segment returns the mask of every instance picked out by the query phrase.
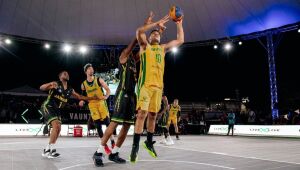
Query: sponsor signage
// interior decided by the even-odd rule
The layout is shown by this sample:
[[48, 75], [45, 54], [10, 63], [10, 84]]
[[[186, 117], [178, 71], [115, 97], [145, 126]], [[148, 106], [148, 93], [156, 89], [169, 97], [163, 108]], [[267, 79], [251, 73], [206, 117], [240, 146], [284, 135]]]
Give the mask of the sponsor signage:
[[[234, 134], [237, 135], [242, 135], [261, 136], [276, 136], [281, 137], [279, 136], [286, 137], [300, 137], [300, 126], [298, 125], [235, 125], [234, 128]], [[228, 125], [211, 125], [209, 130], [209, 134], [215, 134], [226, 135], [228, 131]]]
[[[43, 134], [43, 129], [45, 125], [37, 124], [0, 124], [0, 136], [33, 136], [37, 135], [38, 136], [42, 136]], [[73, 136], [74, 130], [75, 125], [69, 125], [63, 124], [61, 127], [61, 131], [60, 135], [63, 136]], [[87, 125], [81, 124], [77, 124], [83, 128], [83, 136], [87, 136]], [[131, 126], [128, 132], [128, 135], [133, 135], [134, 129], [134, 128], [135, 127]], [[121, 127], [120, 124], [117, 128], [117, 133], [118, 135], [121, 129]], [[102, 128], [105, 132], [106, 126], [102, 125], [104, 126]]]

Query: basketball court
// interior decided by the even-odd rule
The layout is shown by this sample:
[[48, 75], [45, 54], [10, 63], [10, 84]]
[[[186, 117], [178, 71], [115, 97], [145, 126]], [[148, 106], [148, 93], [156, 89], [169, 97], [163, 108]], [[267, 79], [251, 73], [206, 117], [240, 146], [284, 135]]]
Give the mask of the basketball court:
[[[125, 169], [139, 170], [142, 169], [151, 169], [162, 170], [168, 168], [173, 170], [186, 169], [192, 170], [207, 169], [243, 169], [247, 170], [256, 169], [268, 169], [296, 170], [300, 169], [300, 156], [298, 150], [300, 144], [298, 139], [284, 138], [248, 137], [214, 136], [182, 136], [180, 141], [175, 141], [177, 145], [169, 146], [165, 146], [161, 144], [155, 144], [159, 158], [155, 159], [149, 156], [147, 152], [141, 146], [139, 154], [139, 160], [135, 165], [128, 162], [124, 165], [116, 164], [105, 159], [105, 167], [95, 167], [92, 160], [92, 156], [97, 147], [99, 141], [97, 137], [81, 138], [65, 137], [59, 138], [57, 146], [57, 151], [61, 153], [61, 157], [56, 159], [41, 158], [42, 149], [48, 141], [48, 138], [42, 137], [14, 138], [11, 137], [7, 138], [2, 137], [0, 140], [0, 159], [1, 169], [38, 169], [57, 170], [108, 169], [112, 170]], [[128, 137], [121, 149], [121, 157], [128, 159], [131, 149], [132, 137]], [[156, 136], [156, 141], [160, 138]]]

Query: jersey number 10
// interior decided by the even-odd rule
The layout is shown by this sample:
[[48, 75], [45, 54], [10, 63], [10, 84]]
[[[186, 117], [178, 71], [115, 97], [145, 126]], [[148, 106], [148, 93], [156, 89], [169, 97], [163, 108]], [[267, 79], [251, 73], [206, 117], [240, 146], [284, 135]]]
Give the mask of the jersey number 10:
[[156, 62], [161, 63], [161, 55], [160, 54], [156, 54]]

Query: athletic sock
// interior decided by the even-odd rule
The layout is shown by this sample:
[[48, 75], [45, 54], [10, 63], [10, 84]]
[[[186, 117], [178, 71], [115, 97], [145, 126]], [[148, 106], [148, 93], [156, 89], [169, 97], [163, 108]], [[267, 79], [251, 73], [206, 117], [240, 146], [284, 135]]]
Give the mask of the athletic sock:
[[133, 144], [137, 146], [139, 145], [140, 139], [141, 134], [134, 133]]
[[112, 154], [114, 154], [118, 152], [119, 152], [120, 148], [116, 146], [115, 146], [112, 151]]
[[97, 153], [105, 153], [105, 151], [104, 146], [100, 145], [97, 150]]
[[153, 133], [149, 132], [147, 134], [147, 141], [150, 143], [152, 143], [153, 139]]

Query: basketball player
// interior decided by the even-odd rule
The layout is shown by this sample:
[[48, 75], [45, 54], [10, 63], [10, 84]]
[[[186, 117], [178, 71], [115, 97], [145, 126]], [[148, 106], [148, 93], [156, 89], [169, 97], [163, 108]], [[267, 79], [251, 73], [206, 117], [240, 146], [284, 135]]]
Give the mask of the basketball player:
[[170, 105], [169, 117], [167, 125], [167, 127], [168, 131], [171, 123], [174, 125], [176, 135], [176, 139], [179, 140], [180, 138], [179, 139], [178, 123], [180, 120], [180, 116], [181, 108], [178, 103], [178, 99], [174, 99], [173, 104]]
[[[159, 31], [154, 28], [158, 27], [165, 28], [164, 24], [170, 20], [168, 15], [158, 21], [139, 27], [136, 32], [136, 36], [140, 47], [140, 71], [138, 83], [137, 100], [137, 107], [138, 113], [136, 118], [133, 142], [132, 149], [130, 157], [130, 162], [135, 163], [137, 159], [139, 148], [140, 137], [143, 131], [143, 128], [146, 117], [148, 116], [147, 121], [147, 140], [143, 144], [144, 147], [152, 157], [156, 158], [157, 155], [153, 146], [154, 142], [153, 139], [153, 135], [155, 128], [156, 119], [157, 113], [160, 109], [162, 95], [163, 85], [163, 81], [165, 58], [165, 53], [173, 47], [177, 47], [184, 43], [184, 35], [182, 23], [182, 19], [176, 23], [177, 27], [177, 39], [169, 42], [165, 44], [160, 44], [161, 35]], [[146, 37], [146, 32], [152, 30], [148, 39]]]
[[[96, 96], [101, 100], [94, 100], [89, 102], [88, 105], [91, 115], [92, 118], [96, 127], [100, 139], [102, 139], [103, 135], [102, 125], [105, 124], [108, 128], [108, 126], [110, 122], [109, 113], [106, 101], [110, 94], [110, 90], [108, 86], [104, 81], [103, 79], [94, 76], [94, 70], [92, 64], [86, 64], [84, 67], [84, 71], [87, 77], [85, 81], [81, 84], [81, 88], [83, 92], [83, 94], [85, 94], [89, 97]], [[105, 148], [105, 152], [108, 154], [112, 153], [110, 149], [106, 144]], [[111, 138], [111, 147], [114, 148], [115, 144], [113, 137], [114, 136], [110, 136]], [[85, 104], [84, 101], [80, 101], [79, 104], [81, 107]], [[106, 94], [105, 95], [103, 89], [104, 88], [106, 92]]]
[[[127, 163], [124, 159], [119, 157], [119, 150], [125, 140], [127, 134], [130, 127], [130, 125], [134, 124], [135, 113], [136, 107], [136, 99], [135, 88], [137, 80], [136, 71], [136, 64], [139, 59], [139, 55], [132, 55], [132, 51], [137, 44], [136, 37], [130, 44], [123, 50], [119, 58], [120, 82], [117, 90], [114, 109], [114, 112], [111, 118], [111, 122], [105, 132], [100, 146], [93, 156], [94, 162], [96, 166], [103, 166], [103, 160], [104, 146], [106, 145], [107, 141], [114, 131], [119, 124], [123, 124], [121, 130], [118, 136], [118, 139], [115, 147], [112, 151], [108, 158], [112, 161], [120, 164]], [[153, 14], [152, 11], [147, 19], [146, 18], [145, 24], [150, 24], [152, 21]]]
[[43, 103], [41, 108], [45, 121], [47, 121], [47, 125], [45, 126], [51, 125], [52, 129], [50, 135], [49, 143], [48, 144], [44, 150], [42, 154], [43, 157], [52, 158], [58, 157], [60, 154], [56, 152], [55, 145], [55, 144], [60, 133], [61, 127], [61, 116], [60, 109], [64, 107], [68, 101], [68, 99], [72, 96], [80, 100], [88, 100], [99, 99], [96, 97], [86, 97], [82, 96], [75, 92], [73, 88], [68, 85], [69, 77], [69, 75], [67, 71], [63, 71], [59, 73], [59, 81], [55, 81], [41, 85], [39, 90], [45, 91], [49, 91], [49, 93], [46, 101]]
[[113, 149], [111, 155], [110, 153], [108, 159], [114, 162], [121, 164], [126, 163], [125, 159], [119, 157], [119, 150], [126, 138], [130, 125], [134, 124], [135, 111], [136, 105], [136, 101], [135, 86], [137, 81], [136, 74], [136, 61], [139, 59], [135, 59], [132, 53], [133, 48], [137, 45], [136, 37], [122, 52], [119, 58], [120, 82], [117, 89], [114, 110], [114, 112], [111, 118], [111, 122], [105, 131], [104, 135], [101, 142], [100, 146], [93, 156], [94, 162], [96, 166], [103, 166], [103, 157], [104, 149], [109, 138], [120, 123], [122, 127], [117, 139], [116, 145]]
[[162, 141], [159, 143], [169, 145], [173, 145], [174, 143], [171, 138], [167, 127], [167, 123], [169, 115], [169, 107], [168, 100], [166, 95], [163, 95], [162, 97], [161, 108], [159, 112], [158, 113], [158, 127], [160, 127], [162, 131], [163, 137], [162, 136]]

